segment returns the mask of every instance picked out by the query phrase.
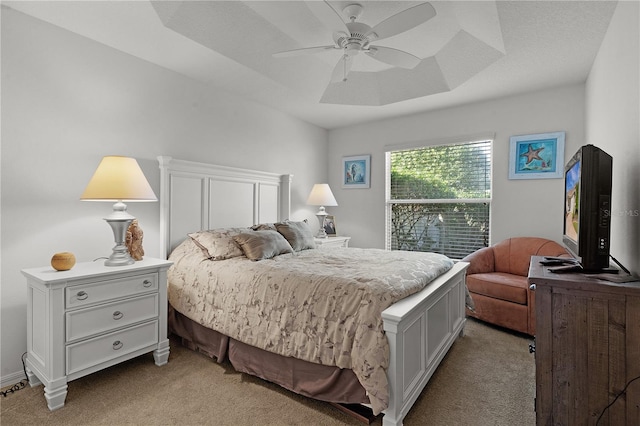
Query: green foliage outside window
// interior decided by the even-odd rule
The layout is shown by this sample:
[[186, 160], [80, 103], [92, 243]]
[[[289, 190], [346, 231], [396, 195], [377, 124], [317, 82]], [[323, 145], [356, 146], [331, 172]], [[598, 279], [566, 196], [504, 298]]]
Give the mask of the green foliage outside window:
[[464, 144], [429, 147], [414, 150], [390, 152], [391, 175], [390, 179], [390, 249], [439, 252], [453, 258], [460, 258], [488, 244], [489, 226], [490, 169], [491, 141]]

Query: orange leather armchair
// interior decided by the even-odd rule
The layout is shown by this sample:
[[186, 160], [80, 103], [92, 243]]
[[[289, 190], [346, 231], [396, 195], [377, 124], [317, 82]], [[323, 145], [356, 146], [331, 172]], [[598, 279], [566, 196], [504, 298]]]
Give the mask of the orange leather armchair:
[[467, 315], [486, 322], [531, 335], [535, 335], [535, 295], [529, 288], [527, 277], [531, 256], [569, 256], [568, 252], [560, 244], [548, 239], [533, 237], [518, 237], [505, 240], [493, 246], [481, 249], [465, 257], [463, 261], [470, 263], [467, 273], [467, 286], [475, 305], [475, 311], [466, 308]]

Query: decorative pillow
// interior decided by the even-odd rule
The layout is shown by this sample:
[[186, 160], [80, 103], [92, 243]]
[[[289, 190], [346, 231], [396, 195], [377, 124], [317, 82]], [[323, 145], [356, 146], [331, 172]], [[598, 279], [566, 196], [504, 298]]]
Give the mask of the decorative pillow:
[[205, 256], [211, 260], [222, 260], [236, 257], [243, 256], [243, 252], [233, 239], [234, 236], [246, 231], [246, 228], [220, 228], [211, 230], [195, 232], [188, 235], [202, 250]]
[[316, 248], [312, 230], [306, 220], [301, 222], [295, 222], [287, 221], [275, 224], [277, 231], [284, 236], [295, 252], [307, 249], [312, 249]]
[[252, 260], [256, 260], [269, 259], [275, 256], [286, 253], [292, 253], [293, 249], [284, 237], [276, 231], [268, 230], [262, 231], [250, 231], [242, 233], [233, 237], [235, 241], [242, 249], [246, 257]]
[[251, 226], [250, 229], [254, 230], [255, 231], [270, 230], [277, 231], [276, 227], [274, 223], [262, 223], [264, 224], [259, 224]]
[[187, 238], [184, 240], [173, 249], [168, 258], [175, 263], [186, 256], [202, 256], [203, 259], [209, 259], [208, 255], [201, 248], [192, 238]]

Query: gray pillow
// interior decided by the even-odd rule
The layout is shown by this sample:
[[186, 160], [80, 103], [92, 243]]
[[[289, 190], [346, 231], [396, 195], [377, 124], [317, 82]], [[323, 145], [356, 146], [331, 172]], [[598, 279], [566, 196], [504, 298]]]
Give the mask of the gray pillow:
[[285, 238], [276, 231], [268, 230], [262, 231], [247, 231], [234, 236], [235, 242], [239, 245], [246, 257], [252, 260], [256, 260], [269, 259], [281, 254], [294, 252], [292, 248]]
[[298, 222], [287, 221], [275, 224], [277, 231], [284, 236], [295, 252], [307, 249], [315, 249], [316, 245], [314, 239], [312, 230], [306, 221]]

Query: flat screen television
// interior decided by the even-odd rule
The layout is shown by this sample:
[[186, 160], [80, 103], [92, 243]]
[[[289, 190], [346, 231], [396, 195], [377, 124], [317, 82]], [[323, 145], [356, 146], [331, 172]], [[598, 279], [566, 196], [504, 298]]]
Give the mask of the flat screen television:
[[593, 145], [585, 145], [580, 148], [567, 163], [565, 169], [565, 188], [563, 244], [579, 262], [583, 272], [588, 273], [609, 272], [611, 205], [612, 173], [612, 157], [602, 150]]

